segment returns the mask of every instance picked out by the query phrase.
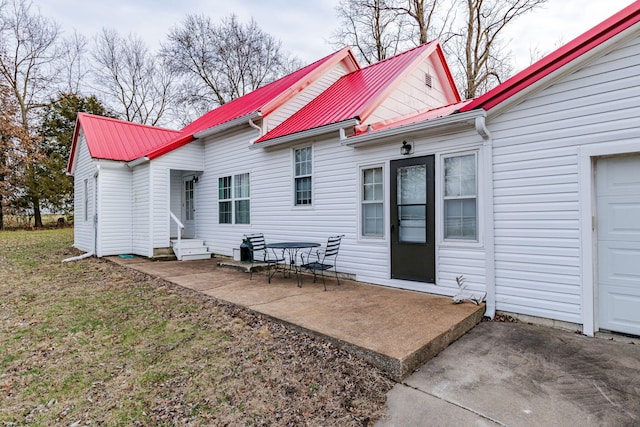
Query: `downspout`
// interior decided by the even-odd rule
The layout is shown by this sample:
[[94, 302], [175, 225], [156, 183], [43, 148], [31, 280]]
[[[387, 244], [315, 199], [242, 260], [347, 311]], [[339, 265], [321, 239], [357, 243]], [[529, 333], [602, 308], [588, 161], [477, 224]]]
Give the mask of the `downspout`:
[[258, 130], [259, 134], [254, 138], [252, 138], [249, 142], [250, 145], [253, 145], [257, 139], [258, 139], [263, 136], [263, 131], [262, 127], [258, 126], [253, 122], [252, 118], [249, 118], [248, 121], [249, 126], [257, 130]]
[[486, 115], [475, 117], [475, 128], [478, 133], [483, 139], [483, 174], [485, 178], [483, 181], [483, 198], [489, 206], [484, 208], [484, 226], [485, 234], [484, 238], [485, 242], [486, 288], [487, 293], [486, 302], [485, 316], [492, 319], [495, 317], [496, 305], [495, 264], [494, 198], [493, 183], [493, 159], [492, 146], [493, 142], [491, 134], [486, 125]]
[[96, 171], [94, 174], [94, 213], [93, 218], [94, 240], [94, 255], [98, 256], [98, 200], [98, 180], [100, 169], [99, 163], [96, 167]]

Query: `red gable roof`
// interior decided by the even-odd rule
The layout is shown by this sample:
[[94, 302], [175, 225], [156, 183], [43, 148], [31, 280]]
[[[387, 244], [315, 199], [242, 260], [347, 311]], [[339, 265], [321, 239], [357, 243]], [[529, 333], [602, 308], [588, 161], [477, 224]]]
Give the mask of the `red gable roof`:
[[480, 108], [488, 110], [497, 105], [572, 61], [640, 21], [640, 1], [637, 1], [578, 37], [571, 41], [486, 93], [460, 109], [461, 112]]
[[353, 71], [361, 68], [352, 53], [351, 49], [347, 47], [267, 85], [257, 89], [241, 97], [231, 101], [211, 111], [183, 128], [181, 132], [192, 135], [196, 133], [216, 126], [237, 118], [260, 111], [265, 116], [311, 84], [316, 78], [330, 67], [349, 57]]
[[[442, 50], [438, 42], [434, 41], [417, 47], [344, 76], [313, 100], [282, 123], [256, 141], [257, 143], [343, 121], [358, 117], [364, 121], [395, 87], [406, 74], [413, 70], [411, 65], [418, 63], [436, 51], [443, 60], [447, 75], [454, 88], [453, 79], [446, 64]], [[460, 99], [456, 90], [455, 96]]]
[[84, 132], [90, 154], [94, 158], [121, 161], [130, 161], [144, 156], [148, 153], [173, 141], [179, 133], [178, 131], [139, 124], [85, 113], [78, 113], [77, 123], [74, 135], [72, 149], [68, 165], [68, 171], [71, 171], [76, 149], [77, 140], [80, 129]]

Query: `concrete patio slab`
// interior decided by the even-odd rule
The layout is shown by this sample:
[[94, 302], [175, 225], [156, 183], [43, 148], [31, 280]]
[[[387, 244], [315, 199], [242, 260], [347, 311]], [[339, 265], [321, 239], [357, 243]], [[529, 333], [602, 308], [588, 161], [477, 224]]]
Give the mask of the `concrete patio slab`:
[[427, 425], [450, 426], [472, 425], [529, 426], [625, 426], [640, 425], [640, 345], [624, 342], [587, 337], [566, 331], [522, 323], [485, 322], [479, 325], [392, 389], [388, 396], [387, 416], [376, 423], [376, 427], [391, 427]]
[[385, 370], [396, 380], [402, 379], [476, 325], [482, 318], [484, 307], [469, 303], [453, 305], [448, 297], [371, 285], [342, 279], [339, 286], [334, 279], [327, 279], [327, 292], [320, 282], [314, 284], [311, 276], [303, 276], [303, 286], [298, 288], [295, 276], [285, 277], [278, 272], [268, 284], [264, 272], [254, 273], [251, 281], [248, 273], [230, 268], [222, 268], [217, 265], [220, 259], [193, 261], [151, 261], [144, 258], [124, 259], [117, 257], [109, 257], [113, 262], [169, 281], [187, 288], [202, 292], [217, 299], [241, 306], [328, 340]]

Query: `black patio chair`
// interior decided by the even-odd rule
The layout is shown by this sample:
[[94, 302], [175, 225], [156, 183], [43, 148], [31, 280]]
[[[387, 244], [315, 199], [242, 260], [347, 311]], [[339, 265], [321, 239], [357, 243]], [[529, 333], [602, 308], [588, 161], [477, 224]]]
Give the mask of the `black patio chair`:
[[[267, 270], [268, 283], [270, 283], [271, 278], [278, 270], [278, 265], [285, 262], [284, 251], [280, 252], [280, 253], [272, 249], [267, 248], [265, 239], [263, 233], [248, 235], [243, 236], [248, 240], [252, 248], [252, 264], [250, 268], [250, 279], [251, 281], [253, 272], [255, 264], [266, 264]], [[273, 274], [271, 271], [272, 265], [274, 269]]]
[[302, 268], [312, 271], [314, 276], [314, 284], [317, 280], [317, 272], [320, 271], [323, 282], [324, 289], [326, 292], [326, 285], [324, 275], [324, 271], [334, 269], [336, 280], [338, 285], [340, 284], [336, 268], [336, 262], [342, 237], [345, 237], [341, 235], [329, 237], [325, 248], [314, 251], [311, 251], [307, 254], [301, 254], [302, 262]]

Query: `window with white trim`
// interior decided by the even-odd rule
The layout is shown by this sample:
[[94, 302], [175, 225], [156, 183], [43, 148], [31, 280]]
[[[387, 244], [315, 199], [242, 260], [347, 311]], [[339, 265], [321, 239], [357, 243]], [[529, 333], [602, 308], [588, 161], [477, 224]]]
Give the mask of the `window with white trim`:
[[470, 240], [474, 241], [478, 240], [477, 222], [477, 153], [470, 153], [461, 155], [448, 156], [444, 158], [443, 177], [444, 183], [443, 187], [444, 199], [444, 238], [450, 240]]
[[380, 238], [384, 237], [384, 207], [383, 202], [384, 198], [383, 171], [382, 167], [361, 168], [361, 181], [362, 185], [361, 194], [361, 235], [365, 237]]
[[294, 194], [295, 206], [304, 206], [312, 204], [312, 147], [305, 147], [294, 150]]
[[219, 224], [250, 224], [250, 177], [249, 173], [244, 173], [231, 176], [219, 177], [218, 184], [218, 198]]

